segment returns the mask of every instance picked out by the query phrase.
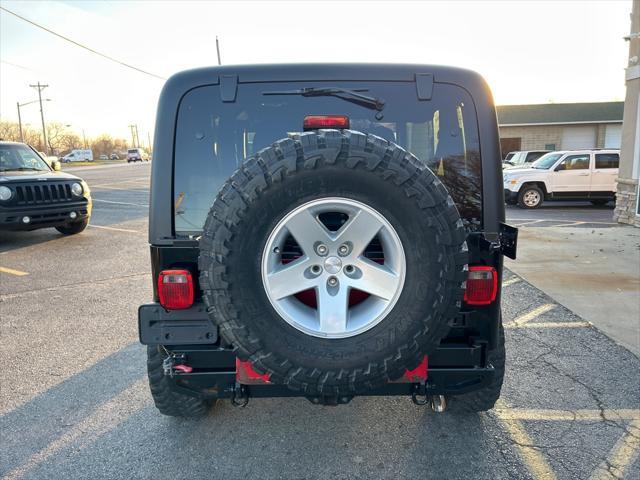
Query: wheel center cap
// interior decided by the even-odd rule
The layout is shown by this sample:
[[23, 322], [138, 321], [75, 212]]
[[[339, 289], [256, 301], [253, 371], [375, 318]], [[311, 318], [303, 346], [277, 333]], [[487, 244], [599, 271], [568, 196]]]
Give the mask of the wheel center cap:
[[333, 257], [333, 256], [327, 258], [324, 263], [324, 267], [327, 272], [331, 274], [336, 274], [340, 271], [342, 267], [342, 263], [340, 259], [337, 257]]

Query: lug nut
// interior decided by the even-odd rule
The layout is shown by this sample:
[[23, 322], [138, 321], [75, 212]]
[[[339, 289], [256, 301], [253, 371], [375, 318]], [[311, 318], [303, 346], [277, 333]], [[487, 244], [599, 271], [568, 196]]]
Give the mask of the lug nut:
[[328, 248], [327, 246], [323, 244], [319, 244], [316, 248], [316, 252], [320, 255], [324, 256], [325, 255], [328, 253]]
[[332, 287], [334, 287], [338, 285], [338, 279], [335, 277], [330, 277], [328, 280], [328, 285]]
[[342, 256], [344, 256], [348, 254], [349, 252], [349, 248], [345, 243], [338, 248], [338, 253]]
[[313, 265], [311, 268], [311, 272], [314, 274], [319, 274], [321, 271], [321, 267], [318, 265]]
[[354, 269], [353, 265], [347, 265], [345, 268], [345, 272], [348, 274], [350, 274], [354, 272], [355, 271], [355, 267]]

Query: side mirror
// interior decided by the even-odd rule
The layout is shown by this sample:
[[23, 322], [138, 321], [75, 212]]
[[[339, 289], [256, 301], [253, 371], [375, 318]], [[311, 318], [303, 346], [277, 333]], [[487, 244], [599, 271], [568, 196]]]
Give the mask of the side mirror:
[[56, 160], [51, 161], [51, 165], [54, 171], [61, 171], [61, 165], [60, 161]]
[[562, 163], [555, 168], [555, 171], [559, 171], [566, 170], [566, 164]]

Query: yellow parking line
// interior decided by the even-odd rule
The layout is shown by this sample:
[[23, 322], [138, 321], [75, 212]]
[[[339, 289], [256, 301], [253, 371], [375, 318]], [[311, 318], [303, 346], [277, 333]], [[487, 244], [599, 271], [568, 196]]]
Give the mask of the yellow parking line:
[[43, 449], [35, 453], [23, 464], [6, 474], [4, 480], [20, 478], [56, 453], [76, 442], [80, 445], [76, 448], [83, 448], [103, 435], [107, 433], [125, 421], [133, 414], [149, 405], [149, 398], [147, 392], [147, 380], [139, 380], [105, 403], [96, 408], [91, 414], [58, 437]]
[[606, 459], [598, 467], [590, 479], [594, 480], [615, 479], [625, 478], [625, 474], [628, 467], [633, 463], [640, 453], [640, 420], [636, 420], [629, 425], [626, 433], [616, 443]]
[[23, 276], [28, 275], [28, 272], [20, 271], [5, 267], [0, 267], [0, 272], [10, 274], [17, 276]]
[[636, 409], [618, 409], [592, 410], [557, 410], [533, 409], [505, 408], [501, 406], [493, 410], [502, 418], [510, 420], [531, 421], [588, 421], [611, 420], [631, 420], [640, 421], [640, 410]]
[[554, 480], [556, 476], [551, 467], [519, 421], [504, 415], [504, 411], [508, 412], [509, 408], [504, 401], [500, 400], [497, 403], [497, 410], [494, 411], [498, 419], [513, 441], [521, 457], [530, 473], [537, 479]]
[[521, 281], [521, 279], [517, 277], [512, 277], [514, 278], [511, 278], [502, 282], [502, 287], [505, 287]]
[[557, 304], [544, 304], [525, 314], [518, 317], [512, 322], [509, 325], [513, 326], [518, 325], [518, 326], [526, 323], [551, 310], [555, 308]]
[[586, 223], [588, 222], [582, 221], [573, 221], [575, 222], [559, 224], [554, 225], [554, 227], [561, 227], [574, 226], [581, 225]]
[[574, 322], [530, 322], [522, 324], [509, 323], [503, 324], [504, 328], [535, 328], [539, 329], [550, 328], [581, 328], [588, 327], [592, 324], [590, 322], [582, 321], [578, 321]]

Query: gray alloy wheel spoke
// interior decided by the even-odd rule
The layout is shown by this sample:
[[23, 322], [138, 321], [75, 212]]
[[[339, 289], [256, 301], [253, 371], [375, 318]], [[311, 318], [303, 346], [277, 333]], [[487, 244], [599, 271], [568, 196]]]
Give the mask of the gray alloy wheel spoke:
[[318, 287], [317, 292], [318, 307], [317, 311], [318, 315], [319, 330], [327, 334], [342, 334], [346, 332], [347, 328], [349, 290], [346, 285], [338, 287], [334, 289], [325, 284]]
[[352, 216], [346, 224], [342, 226], [337, 235], [337, 241], [344, 242], [350, 242], [352, 245], [354, 256], [360, 256], [364, 251], [374, 237], [384, 225], [376, 216], [365, 210], [360, 209]]
[[309, 210], [305, 209], [297, 213], [287, 220], [285, 227], [291, 234], [306, 254], [309, 255], [311, 252], [315, 243], [320, 242], [326, 243], [332, 241], [328, 230], [320, 222], [316, 216]]
[[362, 291], [388, 301], [392, 299], [398, 287], [401, 277], [383, 265], [380, 265], [365, 258], [359, 258], [354, 264], [360, 271], [361, 275], [361, 279], [353, 283], [357, 288]]
[[[357, 335], [372, 328], [385, 318], [393, 308], [403, 290], [406, 268], [406, 261], [402, 244], [394, 228], [379, 212], [360, 202], [344, 198], [330, 197], [312, 201], [295, 208], [278, 223], [267, 240], [262, 257], [261, 272], [266, 295], [277, 313], [293, 327], [309, 335], [324, 338], [345, 338]], [[320, 220], [321, 214], [340, 214], [348, 217], [344, 225], [336, 231], [330, 231]], [[365, 250], [376, 236], [383, 258], [377, 263], [365, 257]], [[291, 234], [302, 251], [302, 256], [287, 264], [282, 258], [290, 259], [292, 254], [287, 239]], [[350, 293], [353, 288], [370, 295], [350, 305]], [[307, 291], [315, 292], [315, 306], [308, 301], [308, 294], [297, 295]]]
[[306, 277], [305, 274], [311, 264], [307, 258], [302, 257], [294, 262], [284, 265], [280, 269], [268, 274], [271, 295], [278, 300], [293, 295], [310, 288], [314, 287], [316, 282]]

